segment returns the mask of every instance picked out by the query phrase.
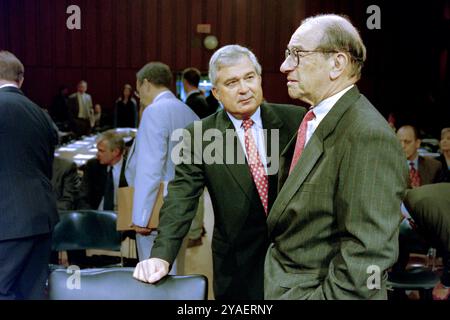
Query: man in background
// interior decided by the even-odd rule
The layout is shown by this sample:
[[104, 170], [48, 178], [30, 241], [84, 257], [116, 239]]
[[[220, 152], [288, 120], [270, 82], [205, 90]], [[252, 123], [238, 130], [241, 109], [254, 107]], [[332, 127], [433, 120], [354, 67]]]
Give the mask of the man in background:
[[414, 188], [423, 185], [437, 183], [442, 179], [443, 172], [442, 171], [442, 164], [437, 160], [430, 157], [426, 157], [418, 155], [418, 149], [420, 148], [421, 142], [418, 135], [418, 131], [414, 126], [406, 125], [399, 128], [397, 132], [397, 136], [401, 144], [406, 156], [410, 179], [410, 187]]
[[69, 116], [71, 129], [77, 137], [90, 134], [93, 126], [92, 122], [95, 122], [94, 115], [94, 110], [91, 96], [87, 92], [87, 82], [83, 80], [78, 83], [77, 88], [77, 92], [70, 95], [68, 100], [69, 110]]
[[123, 138], [119, 135], [111, 131], [101, 134], [97, 140], [97, 157], [87, 162], [80, 189], [80, 196], [78, 208], [81, 209], [104, 210], [115, 211], [117, 207], [117, 189], [123, 186], [127, 186], [127, 181], [125, 175], [124, 165], [125, 144]]
[[49, 116], [25, 96], [20, 89], [24, 80], [24, 66], [11, 52], [0, 51], [0, 299], [44, 299], [51, 245], [51, 234], [55, 225], [58, 221], [58, 215], [51, 183], [52, 167], [54, 149], [58, 141], [57, 133]]
[[183, 87], [186, 94], [185, 102], [197, 115], [201, 119], [205, 118], [217, 111], [210, 108], [204, 95], [199, 89], [199, 85], [201, 77], [201, 74], [199, 70], [195, 68], [188, 68], [183, 71], [182, 79], [183, 77]]
[[72, 161], [62, 158], [54, 158], [52, 179], [51, 181], [56, 198], [57, 207], [58, 211], [67, 210], [72, 210], [76, 208], [78, 198], [80, 183], [80, 178], [76, 164]]
[[[156, 231], [147, 228], [150, 220], [152, 211], [156, 201], [161, 182], [166, 186], [174, 177], [174, 165], [171, 154], [176, 142], [171, 140], [172, 131], [184, 128], [191, 123], [199, 119], [189, 107], [176, 98], [170, 89], [172, 82], [172, 73], [168, 66], [159, 62], [152, 62], [147, 64], [138, 72], [136, 85], [142, 104], [147, 106], [143, 113], [136, 140], [134, 155], [135, 159], [134, 192], [132, 221], [136, 231], [136, 240], [139, 258], [141, 260], [149, 259]], [[172, 272], [183, 273], [184, 251], [182, 249], [179, 261], [179, 268], [174, 267]]]
[[441, 281], [437, 284], [433, 290], [433, 299], [438, 300], [448, 300], [450, 296], [450, 201], [450, 183], [440, 183], [419, 187], [408, 191], [404, 201], [405, 206], [412, 218], [419, 234], [432, 246], [438, 249], [438, 252], [442, 254], [442, 259], [444, 268], [441, 277]]

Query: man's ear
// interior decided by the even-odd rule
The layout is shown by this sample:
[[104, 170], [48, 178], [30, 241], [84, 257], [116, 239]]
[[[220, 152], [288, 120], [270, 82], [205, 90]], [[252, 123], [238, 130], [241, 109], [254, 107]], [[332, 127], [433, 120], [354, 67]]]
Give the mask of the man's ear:
[[121, 155], [121, 152], [119, 148], [115, 148], [112, 152], [114, 157], [117, 157]]
[[213, 87], [211, 91], [216, 99], [219, 101], [220, 101], [220, 97], [219, 90], [215, 87]]
[[330, 76], [331, 80], [335, 80], [341, 76], [345, 71], [347, 67], [349, 64], [349, 59], [347, 55], [343, 53], [339, 52], [339, 53], [332, 55], [334, 56], [332, 60], [331, 61], [332, 66], [331, 64]]
[[419, 149], [421, 145], [421, 139], [417, 139], [415, 143], [415, 145], [416, 149]]

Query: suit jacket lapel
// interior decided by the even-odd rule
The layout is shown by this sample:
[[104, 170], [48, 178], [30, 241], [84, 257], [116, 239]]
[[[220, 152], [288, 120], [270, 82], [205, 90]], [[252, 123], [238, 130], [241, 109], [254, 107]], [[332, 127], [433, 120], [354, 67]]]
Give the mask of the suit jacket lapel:
[[[271, 233], [278, 220], [295, 194], [301, 187], [305, 180], [320, 158], [323, 152], [323, 144], [327, 137], [333, 132], [341, 118], [351, 105], [359, 98], [360, 94], [356, 86], [351, 89], [335, 104], [331, 110], [322, 121], [305, 147], [301, 157], [291, 174], [287, 177], [286, 182], [282, 186], [279, 194], [273, 206], [268, 218], [269, 234]], [[292, 155], [293, 149], [292, 144], [295, 145], [296, 135], [290, 142], [283, 152], [283, 167], [279, 168], [282, 174], [289, 170], [290, 162], [287, 157]]]
[[[222, 158], [227, 168], [235, 179], [237, 185], [239, 185], [250, 201], [251, 200], [255, 199], [254, 195], [257, 191], [255, 186], [246, 160], [244, 151], [236, 134], [235, 144], [236, 145], [233, 164], [227, 163], [227, 150], [226, 145], [224, 142], [224, 146]], [[272, 150], [271, 141], [274, 129], [280, 129], [283, 127], [283, 123], [275, 112], [269, 107], [271, 106], [264, 103], [261, 106], [261, 116], [264, 129], [267, 129], [266, 144], [266, 156], [268, 160], [274, 157], [278, 157], [280, 151], [279, 148], [284, 146], [289, 138], [287, 134], [282, 134], [282, 130], [279, 131], [279, 141], [276, 141], [279, 145], [278, 149]], [[224, 141], [226, 142], [226, 130], [229, 129], [235, 131], [235, 129], [231, 121], [225, 111], [222, 111], [218, 118], [216, 126], [222, 132]], [[269, 208], [276, 196], [277, 186], [276, 175], [271, 175], [269, 178]], [[237, 154], [239, 151], [244, 157], [245, 163], [237, 164]], [[272, 154], [273, 151], [277, 154]]]
[[[218, 129], [222, 132], [223, 144], [223, 150], [217, 150], [221, 155], [224, 164], [234, 178], [236, 183], [242, 190], [250, 200], [254, 198], [252, 196], [256, 189], [253, 182], [250, 171], [245, 158], [245, 154], [239, 140], [232, 122], [228, 117], [227, 113], [223, 110], [218, 116], [216, 127]], [[227, 146], [227, 144], [232, 144], [229, 135], [227, 137], [227, 130], [233, 130], [228, 133], [234, 133], [233, 147]], [[238, 163], [238, 154], [244, 155], [242, 160]], [[234, 155], [229, 155], [227, 151], [233, 150]], [[231, 160], [231, 163], [227, 162]]]
[[[270, 174], [271, 168], [274, 173], [269, 175], [269, 201], [268, 206], [269, 212], [277, 194], [277, 179], [280, 165], [279, 162], [280, 148], [284, 148], [289, 137], [282, 128], [284, 124], [279, 117], [268, 104], [264, 103], [261, 106], [261, 115], [263, 126], [266, 131], [265, 138], [265, 146], [267, 161], [267, 167]], [[272, 139], [274, 139], [274, 145], [272, 145]]]

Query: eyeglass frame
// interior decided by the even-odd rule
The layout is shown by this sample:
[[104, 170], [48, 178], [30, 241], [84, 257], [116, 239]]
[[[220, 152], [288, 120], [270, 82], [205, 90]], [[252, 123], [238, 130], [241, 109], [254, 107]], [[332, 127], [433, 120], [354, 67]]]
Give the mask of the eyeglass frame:
[[292, 48], [292, 50], [288, 48], [286, 48], [285, 53], [285, 60], [286, 60], [293, 55], [291, 54], [294, 53], [295, 59], [291, 58], [295, 64], [294, 67], [297, 67], [300, 63], [300, 57], [306, 57], [306, 55], [304, 56], [300, 56], [299, 53], [338, 53], [341, 51], [331, 50], [303, 50], [296, 48]]

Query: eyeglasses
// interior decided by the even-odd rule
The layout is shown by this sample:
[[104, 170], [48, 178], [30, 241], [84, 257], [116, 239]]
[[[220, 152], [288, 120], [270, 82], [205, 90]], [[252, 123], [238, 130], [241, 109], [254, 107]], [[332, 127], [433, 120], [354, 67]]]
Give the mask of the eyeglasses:
[[286, 60], [290, 59], [294, 63], [294, 67], [296, 67], [299, 65], [300, 59], [301, 58], [305, 57], [307, 55], [302, 55], [299, 53], [338, 53], [338, 51], [328, 50], [301, 50], [296, 48], [288, 49], [288, 47], [285, 51], [285, 58]]

